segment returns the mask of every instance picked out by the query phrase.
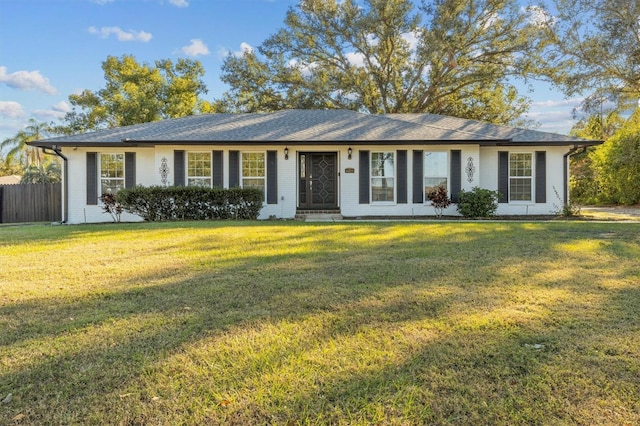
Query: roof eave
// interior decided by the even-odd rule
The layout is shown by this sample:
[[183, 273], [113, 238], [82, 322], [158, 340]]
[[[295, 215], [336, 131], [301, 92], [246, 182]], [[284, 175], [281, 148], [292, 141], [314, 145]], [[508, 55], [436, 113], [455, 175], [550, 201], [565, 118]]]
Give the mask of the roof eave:
[[584, 147], [588, 147], [598, 145], [603, 143], [603, 141], [587, 140], [569, 140], [567, 141], [517, 141], [506, 143], [501, 142], [493, 144], [496, 146], [567, 146]]
[[156, 146], [174, 145], [178, 146], [197, 145], [211, 145], [224, 146], [253, 145], [262, 144], [299, 146], [322, 145], [334, 146], [341, 145], [374, 145], [378, 146], [385, 145], [469, 145], [492, 146], [593, 146], [604, 143], [601, 141], [592, 140], [570, 141], [515, 141], [507, 139], [481, 140], [460, 140], [456, 139], [440, 140], [428, 140], [423, 140], [318, 140], [185, 140], [136, 140], [100, 142], [90, 141], [38, 141], [28, 142], [27, 145], [43, 148], [54, 149], [58, 147], [79, 147], [152, 148]]

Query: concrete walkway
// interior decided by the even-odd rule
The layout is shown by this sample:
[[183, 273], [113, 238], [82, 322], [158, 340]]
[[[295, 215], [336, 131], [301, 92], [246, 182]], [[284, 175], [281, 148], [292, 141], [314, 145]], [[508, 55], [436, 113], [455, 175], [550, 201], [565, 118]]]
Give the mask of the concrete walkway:
[[[583, 217], [596, 220], [629, 221], [640, 222], [640, 206], [607, 206], [603, 207], [597, 206], [587, 206], [581, 208], [580, 212]], [[340, 214], [317, 213], [305, 214], [304, 222], [337, 222], [345, 220]], [[396, 219], [386, 219], [388, 221], [399, 221], [404, 219], [394, 218]], [[418, 220], [414, 218], [406, 218], [403, 220]], [[435, 218], [431, 218], [427, 220], [440, 220]], [[535, 216], [531, 218], [535, 221]], [[379, 220], [385, 220], [385, 219], [376, 219]]]
[[614, 220], [640, 220], [640, 206], [585, 206], [580, 209], [582, 215], [596, 219], [601, 219], [605, 220], [609, 219]]

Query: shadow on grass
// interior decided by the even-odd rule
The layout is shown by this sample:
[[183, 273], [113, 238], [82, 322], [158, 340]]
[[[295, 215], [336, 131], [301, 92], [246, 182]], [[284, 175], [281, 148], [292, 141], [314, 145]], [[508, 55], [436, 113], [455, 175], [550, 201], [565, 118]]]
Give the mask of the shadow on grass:
[[[229, 263], [212, 261], [222, 245], [207, 234], [190, 241], [196, 251], [182, 266], [189, 277], [166, 284], [145, 286], [154, 276], [128, 277], [131, 289], [87, 295], [77, 300], [43, 298], [0, 307], [0, 318], [19, 318], [16, 328], [0, 330], [0, 341], [10, 354], [1, 363], [0, 394], [14, 393], [14, 401], [0, 416], [5, 423], [20, 412], [32, 423], [82, 423], [112, 419], [113, 423], [168, 423], [171, 419], [195, 422], [334, 423], [397, 421], [451, 423], [545, 423], [544, 413], [561, 422], [575, 420], [576, 411], [566, 408], [567, 400], [550, 395], [559, 389], [562, 396], [571, 389], [554, 379], [550, 366], [563, 365], [557, 372], [569, 374], [566, 356], [578, 352], [571, 348], [581, 342], [588, 347], [590, 334], [624, 337], [637, 326], [629, 325], [638, 303], [626, 301], [627, 296], [638, 297], [637, 289], [605, 291], [590, 276], [583, 286], [576, 284], [577, 267], [570, 270], [570, 277], [550, 283], [516, 283], [513, 292], [497, 290], [510, 284], [505, 266], [524, 263], [523, 274], [534, 274], [537, 262], [552, 262], [559, 256], [557, 244], [597, 238], [601, 230], [583, 227], [498, 225], [424, 226], [388, 225], [328, 226], [269, 228], [255, 240], [247, 241]], [[578, 305], [553, 320], [557, 302], [546, 302], [544, 315], [494, 321], [493, 312], [516, 305], [529, 284], [534, 293], [539, 287], [565, 289], [570, 295], [589, 291], [604, 299], [604, 305], [583, 317]], [[251, 400], [249, 390], [265, 377], [286, 369], [285, 376], [301, 364], [302, 389]], [[202, 355], [222, 364], [237, 362], [239, 367], [226, 366], [234, 379], [219, 379], [215, 366], [201, 369], [202, 377], [183, 368], [184, 364], [172, 364], [169, 359], [192, 352], [195, 344], [214, 342]], [[340, 348], [356, 357], [364, 356], [368, 338], [384, 347], [384, 354], [369, 367], [342, 372], [335, 363], [318, 367], [325, 353], [340, 358]], [[253, 337], [246, 340], [249, 350], [230, 360], [220, 347], [266, 325], [277, 329], [290, 324], [289, 346], [274, 336]], [[626, 233], [621, 242], [633, 248], [611, 251], [612, 257], [603, 261], [610, 270], [636, 248]], [[240, 396], [228, 409], [218, 405], [226, 393]], [[180, 251], [181, 245], [168, 242], [158, 250]], [[464, 317], [481, 316], [480, 324], [464, 325]], [[613, 276], [634, 274], [634, 266], [627, 266], [625, 271], [614, 271]], [[274, 352], [261, 364], [257, 353]], [[251, 342], [262, 337], [266, 342], [251, 349]], [[398, 337], [398, 346], [386, 340], [387, 335]], [[274, 244], [287, 250], [271, 255]], [[191, 382], [200, 383], [202, 390], [194, 391]], [[629, 376], [624, 386], [638, 382]], [[309, 353], [317, 353], [317, 359], [304, 358]], [[211, 383], [217, 379], [224, 383], [219, 388]], [[595, 318], [605, 308], [606, 317]], [[114, 416], [99, 417], [107, 410]], [[175, 388], [192, 389], [183, 394]], [[243, 364], [253, 367], [243, 372]]]

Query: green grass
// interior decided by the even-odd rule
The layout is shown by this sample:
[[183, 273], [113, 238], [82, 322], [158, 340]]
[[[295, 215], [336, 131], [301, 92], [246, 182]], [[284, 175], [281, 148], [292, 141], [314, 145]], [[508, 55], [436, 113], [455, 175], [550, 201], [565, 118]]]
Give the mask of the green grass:
[[624, 223], [559, 222], [539, 223], [373, 223], [307, 224], [297, 222], [104, 224], [93, 226], [33, 226], [0, 228], [0, 401], [11, 393], [10, 401], [0, 404], [0, 424], [120, 424], [124, 425], [227, 424], [457, 424], [640, 424], [640, 225]]

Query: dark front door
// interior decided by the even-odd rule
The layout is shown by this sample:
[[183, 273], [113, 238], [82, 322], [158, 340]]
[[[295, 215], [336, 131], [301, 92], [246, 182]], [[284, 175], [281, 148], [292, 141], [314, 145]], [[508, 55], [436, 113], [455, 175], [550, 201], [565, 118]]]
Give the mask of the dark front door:
[[299, 153], [299, 207], [306, 209], [329, 209], [337, 207], [337, 153]]

